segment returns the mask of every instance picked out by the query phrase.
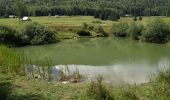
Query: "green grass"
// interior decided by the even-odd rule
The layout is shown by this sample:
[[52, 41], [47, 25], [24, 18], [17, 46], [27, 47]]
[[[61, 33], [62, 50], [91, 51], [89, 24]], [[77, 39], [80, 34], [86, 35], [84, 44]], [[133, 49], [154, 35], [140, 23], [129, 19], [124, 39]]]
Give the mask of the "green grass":
[[[59, 18], [51, 17], [48, 16], [44, 17], [31, 17], [31, 18], [33, 22], [37, 22], [41, 24], [47, 25], [47, 26], [51, 25], [70, 26], [79, 26], [83, 23], [85, 22], [88, 23], [92, 23], [92, 21], [98, 20], [100, 19], [96, 19], [91, 16], [76, 16], [72, 17], [66, 16], [62, 16]], [[19, 19], [15, 18], [13, 19], [7, 18], [3, 18], [5, 19], [0, 19], [0, 24], [13, 26], [16, 27], [20, 27], [27, 22], [20, 22]], [[105, 20], [107, 21], [102, 21], [102, 26], [104, 26], [104, 27], [112, 25], [114, 23], [125, 22], [129, 23], [133, 21], [133, 18], [131, 17], [124, 17], [117, 21], [113, 21]], [[145, 24], [151, 19], [156, 18], [154, 17], [143, 17], [143, 20], [142, 21], [138, 21], [140, 22], [144, 24]], [[168, 23], [170, 23], [170, 18], [166, 17], [167, 18], [162, 18]]]
[[[101, 80], [93, 81], [89, 84], [87, 83], [65, 84], [53, 82], [49, 82], [41, 80], [36, 79], [34, 80], [29, 80], [24, 77], [16, 76], [11, 76], [0, 73], [0, 98], [4, 97], [8, 99], [9, 100], [57, 100], [169, 100], [170, 98], [170, 82], [169, 84], [170, 76], [170, 70], [166, 68], [166, 71], [161, 71], [155, 75], [155, 78], [151, 79], [152, 80], [148, 83], [143, 84], [139, 85], [129, 85], [117, 86], [113, 86], [110, 84], [103, 83]], [[105, 98], [111, 98], [109, 99], [104, 99]], [[101, 99], [102, 96], [103, 99]]]
[[19, 55], [21, 54], [16, 52], [11, 48], [7, 48], [6, 46], [0, 44], [0, 73], [2, 70], [2, 72], [10, 74], [17, 74], [15, 73], [19, 74], [23, 74], [23, 70], [22, 69], [21, 64], [25, 63], [24, 62], [23, 56]]
[[[54, 29], [58, 31], [59, 32], [61, 37], [65, 36], [63, 37], [69, 38], [73, 36], [73, 32], [67, 31], [70, 29], [76, 28], [84, 23], [92, 23], [92, 21], [95, 21], [100, 19], [95, 19], [94, 17], [90, 16], [61, 16], [60, 18], [56, 18], [52, 16], [45, 16], [43, 17], [31, 17], [31, 19], [33, 22], [37, 22], [44, 25]], [[106, 32], [110, 32], [110, 30], [112, 26], [112, 24], [116, 24], [121, 22], [125, 22], [130, 23], [133, 21], [133, 17], [122, 17], [120, 20], [116, 21], [111, 21], [107, 20], [103, 21], [100, 20], [102, 23], [100, 24], [104, 29]], [[26, 24], [30, 22], [22, 22], [18, 20], [20, 19], [14, 18], [13, 19], [7, 18], [2, 18], [4, 19], [0, 19], [0, 24], [7, 25], [11, 26], [17, 29], [22, 29], [22, 27]], [[138, 23], [141, 23], [145, 25], [147, 24], [147, 22], [156, 17], [143, 17], [143, 19], [142, 21], [138, 21]], [[162, 18], [166, 23], [170, 23], [170, 18], [168, 17], [162, 17]], [[69, 32], [72, 35], [68, 35]]]

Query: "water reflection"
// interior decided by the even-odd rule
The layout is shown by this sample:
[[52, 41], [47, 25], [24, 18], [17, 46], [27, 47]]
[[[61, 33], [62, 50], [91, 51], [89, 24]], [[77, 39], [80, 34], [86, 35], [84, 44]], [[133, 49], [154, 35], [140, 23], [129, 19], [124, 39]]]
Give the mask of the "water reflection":
[[[105, 82], [111, 83], [114, 84], [126, 84], [124, 83], [133, 84], [137, 84], [146, 83], [150, 81], [152, 74], [154, 74], [160, 69], [158, 68], [162, 68], [161, 66], [157, 66], [151, 67], [151, 65], [141, 63], [140, 66], [138, 62], [138, 64], [121, 64], [106, 66], [101, 66], [83, 65], [67, 65], [70, 70], [73, 71], [77, 69], [81, 72], [80, 73], [89, 78], [89, 80], [97, 78], [95, 77], [99, 75], [100, 75], [104, 78]], [[59, 66], [54, 66], [57, 67], [61, 67], [64, 65], [57, 65]], [[160, 64], [157, 65], [161, 65], [161, 62]]]

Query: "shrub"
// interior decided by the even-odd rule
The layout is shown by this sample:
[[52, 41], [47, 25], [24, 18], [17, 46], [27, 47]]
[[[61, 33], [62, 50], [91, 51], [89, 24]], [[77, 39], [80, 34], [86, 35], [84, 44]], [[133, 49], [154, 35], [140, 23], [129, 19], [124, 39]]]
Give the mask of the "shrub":
[[113, 24], [112, 29], [111, 27], [111, 32], [114, 36], [119, 37], [125, 37], [127, 34], [127, 32], [126, 32], [128, 28], [129, 27], [127, 23], [121, 23], [117, 24]]
[[25, 43], [28, 44], [34, 45], [43, 44], [54, 43], [58, 41], [58, 40], [55, 34], [56, 34], [55, 32], [44, 26], [37, 23], [31, 23], [27, 25], [26, 24], [24, 31], [23, 29], [23, 34], [22, 38]]
[[0, 42], [3, 43], [8, 44], [19, 45], [21, 43], [21, 39], [17, 31], [11, 27], [9, 26], [2, 26], [1, 24], [0, 29]]
[[141, 24], [137, 24], [134, 22], [133, 22], [129, 25], [129, 29], [127, 31], [128, 35], [133, 38], [133, 39], [138, 40], [140, 35], [141, 35], [143, 29], [143, 25]]
[[93, 30], [94, 28], [94, 26], [90, 24], [84, 23], [81, 25], [81, 29], [84, 30]]
[[108, 36], [108, 35], [101, 26], [96, 26], [94, 29], [94, 30], [98, 35], [99, 36]]
[[160, 19], [155, 19], [150, 22], [148, 24], [145, 28], [145, 29], [142, 33], [142, 40], [147, 42], [158, 43], [164, 43], [168, 41], [168, 36], [170, 33], [169, 26]]
[[99, 76], [98, 75], [97, 80], [96, 82], [92, 81], [91, 82], [86, 92], [87, 95], [90, 99], [95, 100], [114, 100], [114, 99], [110, 94], [108, 90], [106, 88], [102, 83], [103, 78]]
[[169, 68], [161, 70], [162, 71], [159, 71], [155, 78], [155, 82], [156, 81], [160, 83], [165, 83], [170, 84], [170, 66]]
[[166, 100], [167, 99], [168, 100], [169, 97], [170, 99], [170, 90], [169, 92], [170, 88], [170, 67], [163, 69], [159, 71], [158, 72], [152, 80], [152, 84], [153, 82], [152, 87], [153, 90], [151, 91], [155, 91], [150, 95], [154, 98], [160, 98], [158, 99], [163, 98]]
[[142, 20], [142, 16], [139, 16], [139, 20], [141, 21]]
[[84, 23], [81, 25], [81, 29], [87, 29], [88, 25], [87, 23]]
[[137, 17], [136, 16], [132, 19], [135, 21], [137, 21]]

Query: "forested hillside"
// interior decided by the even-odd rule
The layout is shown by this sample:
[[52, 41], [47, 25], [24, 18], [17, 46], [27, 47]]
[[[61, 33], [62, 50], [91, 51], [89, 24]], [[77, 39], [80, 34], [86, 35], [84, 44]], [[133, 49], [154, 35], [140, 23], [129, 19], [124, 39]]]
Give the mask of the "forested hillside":
[[[57, 15], [90, 15], [101, 18], [102, 19], [111, 19], [113, 20], [119, 18], [119, 16], [124, 16], [127, 14], [134, 16], [143, 16], [141, 15], [148, 16], [169, 16], [170, 14], [170, 0], [20, 0], [24, 2], [22, 6], [26, 6], [27, 10], [26, 14], [32, 16], [38, 16]], [[0, 16], [3, 17], [7, 16], [10, 14], [15, 14], [14, 7], [14, 3], [19, 0], [1, 0], [0, 1]]]

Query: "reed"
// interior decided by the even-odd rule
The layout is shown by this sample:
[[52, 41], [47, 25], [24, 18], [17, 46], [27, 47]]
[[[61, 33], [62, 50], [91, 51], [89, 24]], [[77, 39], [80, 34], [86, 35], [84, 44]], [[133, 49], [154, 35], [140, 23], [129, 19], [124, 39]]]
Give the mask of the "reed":
[[19, 53], [15, 51], [11, 48], [6, 47], [6, 46], [1, 44], [0, 47], [0, 61], [1, 71], [8, 74], [17, 74], [15, 73], [22, 75], [24, 74], [22, 65], [24, 62], [24, 57]]

